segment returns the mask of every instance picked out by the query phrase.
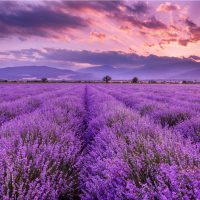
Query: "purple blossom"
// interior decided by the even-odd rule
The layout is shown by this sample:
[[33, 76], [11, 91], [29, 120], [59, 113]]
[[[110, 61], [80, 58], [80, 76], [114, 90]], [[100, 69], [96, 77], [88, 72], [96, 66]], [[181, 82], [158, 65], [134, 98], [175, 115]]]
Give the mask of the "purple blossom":
[[200, 199], [199, 190], [200, 186], [199, 125], [199, 96], [200, 86], [172, 85], [150, 85], [86, 84], [26, 84], [22, 85], [14, 84], [4, 84], [0, 92], [0, 199], [36, 199], [40, 200], [53, 199], [82, 199], [86, 200], [99, 199], [112, 199], [116, 200], [127, 199], [133, 200], [144, 199], [158, 199], [162, 200], [173, 199]]

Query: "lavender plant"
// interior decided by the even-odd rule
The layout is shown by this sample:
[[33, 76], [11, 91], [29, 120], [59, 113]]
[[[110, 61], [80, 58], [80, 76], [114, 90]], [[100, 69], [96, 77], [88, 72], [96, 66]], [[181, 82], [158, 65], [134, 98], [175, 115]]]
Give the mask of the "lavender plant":
[[[18, 199], [23, 200], [28, 199], [49, 200], [60, 199], [81, 199], [86, 200], [101, 199], [126, 199], [130, 200], [147, 199], [156, 199], [161, 200], [170, 199], [174, 200], [189, 199], [200, 199], [200, 166], [199, 125], [199, 97], [200, 87], [184, 85], [140, 85], [88, 84], [34, 84], [14, 85], [4, 84], [0, 92], [0, 199]], [[15, 88], [17, 94], [12, 93]]]

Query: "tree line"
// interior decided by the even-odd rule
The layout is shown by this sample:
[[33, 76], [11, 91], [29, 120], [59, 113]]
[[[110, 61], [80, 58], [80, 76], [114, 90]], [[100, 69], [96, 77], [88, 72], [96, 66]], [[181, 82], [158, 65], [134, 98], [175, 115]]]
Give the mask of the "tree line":
[[190, 81], [192, 80], [139, 80], [139, 78], [138, 77], [134, 77], [130, 80], [112, 80], [111, 76], [107, 75], [103, 77], [102, 81], [100, 80], [48, 80], [48, 78], [44, 77], [40, 79], [30, 80], [12, 80], [0, 79], [0, 83], [99, 83], [103, 82], [107, 83], [111, 82], [112, 83], [128, 83], [139, 84], [137, 83], [146, 84], [164, 84], [168, 83], [173, 84], [200, 84], [200, 81], [196, 80]]
[[[102, 80], [107, 83], [109, 83], [112, 79], [109, 75], [105, 75], [107, 76], [104, 76]], [[138, 77], [134, 77], [131, 79], [131, 83], [139, 83], [139, 78]]]

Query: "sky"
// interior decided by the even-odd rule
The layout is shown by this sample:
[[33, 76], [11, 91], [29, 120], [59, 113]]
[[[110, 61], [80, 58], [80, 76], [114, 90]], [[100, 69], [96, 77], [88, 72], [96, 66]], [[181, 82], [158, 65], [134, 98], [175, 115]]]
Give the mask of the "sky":
[[0, 68], [7, 67], [33, 65], [42, 65], [66, 69], [78, 70], [84, 68], [95, 66], [99, 66], [106, 63], [116, 66], [131, 66], [138, 67], [142, 63], [137, 61], [137, 59], [155, 56], [155, 58], [162, 57], [188, 58], [196, 62], [200, 62], [200, 1], [63, 1], [59, 0], [51, 1], [29, 1], [0, 1]]

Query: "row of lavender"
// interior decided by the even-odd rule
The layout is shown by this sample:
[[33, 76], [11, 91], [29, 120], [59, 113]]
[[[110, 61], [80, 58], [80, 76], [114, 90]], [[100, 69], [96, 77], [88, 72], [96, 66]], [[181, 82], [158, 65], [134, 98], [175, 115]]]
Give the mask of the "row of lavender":
[[0, 87], [0, 103], [2, 102], [9, 101], [13, 101], [21, 98], [38, 94], [52, 90], [54, 90], [54, 91], [62, 88], [64, 86], [61, 84], [23, 84], [1, 84]]
[[167, 127], [172, 129], [178, 134], [182, 134], [186, 138], [190, 138], [193, 142], [198, 143], [200, 142], [200, 92], [200, 87], [196, 86], [182, 86], [178, 85], [172, 86], [166, 85], [165, 87], [162, 85], [157, 86], [141, 85], [135, 87], [130, 85], [122, 86], [118, 85], [117, 89], [116, 91], [116, 86], [107, 87], [101, 86], [98, 88], [102, 91], [106, 92], [125, 104], [127, 106], [138, 112], [142, 116], [148, 116], [155, 123], [159, 124], [163, 127]]
[[124, 102], [119, 102], [116, 98], [105, 92], [108, 86], [101, 86], [102, 91], [99, 90], [99, 86], [91, 86], [88, 93], [88, 109], [89, 113], [88, 126], [88, 132], [90, 135], [91, 143], [86, 149], [86, 154], [84, 158], [83, 170], [81, 172], [81, 176], [83, 191], [82, 199], [174, 199], [199, 199], [200, 195], [199, 191], [200, 185], [200, 165], [199, 148], [189, 140], [184, 139], [181, 135], [175, 134], [172, 130], [164, 129], [159, 125], [153, 124], [151, 120], [140, 116], [138, 112], [125, 106]]
[[[114, 85], [92, 85], [65, 84], [61, 85], [46, 85], [40, 86], [24, 85], [18, 86], [21, 94], [28, 96], [20, 95], [15, 99], [10, 91], [10, 101], [6, 102], [2, 100], [0, 106], [0, 199], [119, 199], [199, 199], [200, 173], [199, 146], [190, 139], [186, 139], [171, 128], [163, 126], [151, 117], [151, 112], [143, 114], [135, 102], [142, 97], [147, 100], [151, 96], [156, 105], [164, 102], [159, 98], [159, 92], [163, 95], [163, 91], [158, 88], [146, 86]], [[177, 101], [185, 96], [180, 91], [176, 88], [171, 88], [174, 92], [178, 91]], [[193, 94], [197, 101], [195, 90], [191, 88], [188, 93]], [[198, 110], [191, 109], [195, 117]], [[171, 99], [169, 91], [166, 103]], [[29, 88], [24, 92], [25, 87]]]
[[82, 147], [81, 139], [85, 129], [84, 120], [85, 116], [84, 105], [84, 94], [85, 90], [84, 86], [66, 85], [52, 91], [54, 88], [50, 85], [48, 90], [45, 86], [42, 90], [38, 84], [38, 93], [33, 95], [27, 91], [27, 97], [23, 97], [18, 99], [0, 103], [0, 117], [1, 121], [0, 134], [0, 199], [75, 199], [79, 198], [79, 164]]

